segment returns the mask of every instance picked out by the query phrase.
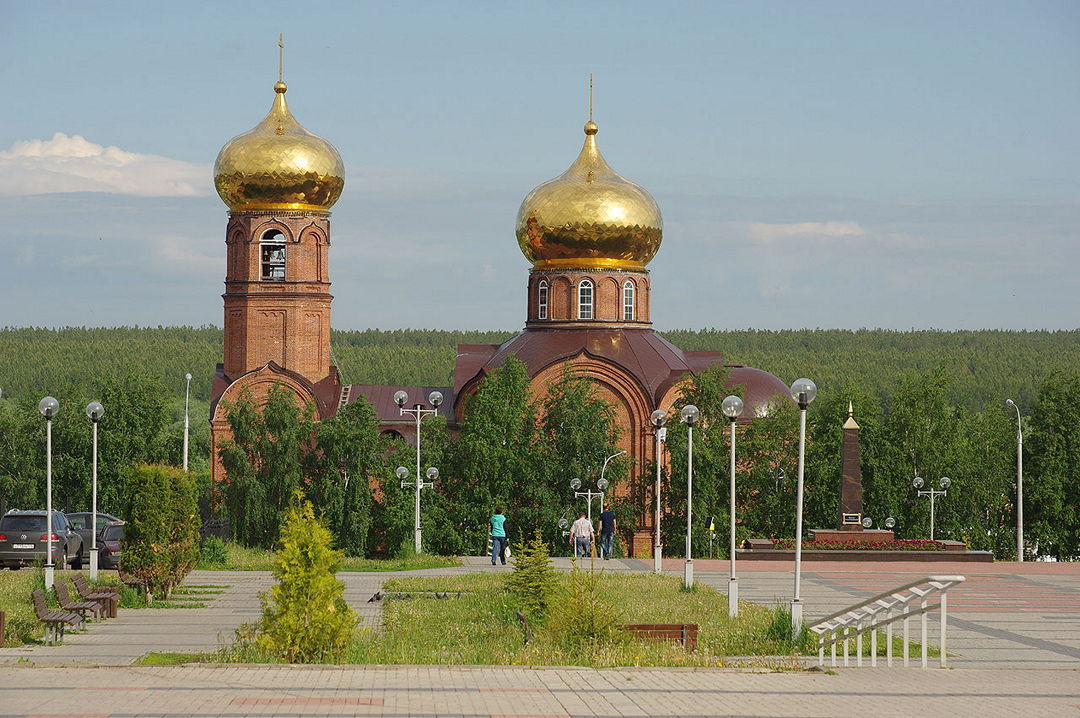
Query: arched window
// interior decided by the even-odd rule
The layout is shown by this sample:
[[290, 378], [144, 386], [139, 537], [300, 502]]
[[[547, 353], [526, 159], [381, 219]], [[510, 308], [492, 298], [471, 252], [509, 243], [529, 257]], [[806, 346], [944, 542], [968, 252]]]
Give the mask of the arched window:
[[623, 321], [630, 321], [634, 320], [634, 312], [635, 290], [634, 283], [630, 280], [626, 280], [623, 286]]
[[594, 287], [592, 280], [584, 279], [579, 283], [578, 290], [578, 319], [593, 319]]
[[272, 229], [265, 232], [260, 242], [261, 272], [261, 280], [266, 281], [285, 281], [285, 275], [286, 237], [280, 230]]
[[537, 308], [537, 315], [539, 319], [548, 319], [548, 308], [549, 286], [547, 280], [542, 280], [538, 283]]

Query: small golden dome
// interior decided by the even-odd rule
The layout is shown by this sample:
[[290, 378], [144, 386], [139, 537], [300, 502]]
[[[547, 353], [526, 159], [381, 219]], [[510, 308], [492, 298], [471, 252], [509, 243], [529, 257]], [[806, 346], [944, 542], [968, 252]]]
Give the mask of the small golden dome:
[[647, 191], [616, 173], [602, 157], [596, 143], [597, 125], [590, 120], [585, 126], [586, 139], [580, 154], [568, 170], [558, 177], [535, 188], [524, 200], [518, 213], [516, 234], [521, 250], [535, 268], [582, 267], [641, 269], [656, 255], [662, 239], [662, 219], [659, 207]]
[[285, 100], [286, 84], [279, 80], [274, 87], [276, 95], [269, 113], [255, 128], [230, 140], [219, 153], [214, 168], [215, 186], [222, 199], [232, 211], [275, 210], [281, 209], [320, 212], [327, 212], [338, 199], [344, 186], [344, 167], [339, 153], [328, 141], [308, 131], [299, 124], [289, 110]]

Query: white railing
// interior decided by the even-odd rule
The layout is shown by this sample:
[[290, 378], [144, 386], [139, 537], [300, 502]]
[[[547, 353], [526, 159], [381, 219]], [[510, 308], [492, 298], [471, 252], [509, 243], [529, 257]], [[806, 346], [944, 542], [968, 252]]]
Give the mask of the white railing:
[[[965, 576], [930, 576], [882, 593], [821, 619], [808, 629], [817, 635], [819, 665], [824, 665], [824, 650], [830, 648], [832, 666], [837, 666], [837, 644], [843, 644], [843, 666], [849, 666], [849, 641], [856, 640], [856, 665], [861, 666], [863, 659], [863, 634], [870, 633], [870, 666], [877, 666], [878, 629], [884, 627], [886, 631], [886, 657], [888, 666], [893, 666], [893, 626], [898, 621], [903, 621], [903, 666], [909, 666], [909, 620], [918, 615], [921, 619], [921, 668], [927, 668], [928, 650], [927, 614], [940, 608], [939, 661], [941, 669], [947, 666], [946, 634], [947, 626], [947, 590], [963, 581]], [[935, 592], [939, 593], [937, 604], [929, 602]]]

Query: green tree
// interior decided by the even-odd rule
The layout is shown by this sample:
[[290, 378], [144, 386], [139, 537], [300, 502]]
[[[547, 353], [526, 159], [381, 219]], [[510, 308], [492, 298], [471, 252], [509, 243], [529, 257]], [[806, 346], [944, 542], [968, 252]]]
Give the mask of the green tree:
[[125, 531], [121, 570], [135, 577], [145, 589], [147, 602], [151, 602], [155, 595], [167, 598], [172, 590], [194, 566], [198, 553], [197, 501], [192, 475], [177, 468], [165, 465], [138, 464], [130, 468], [127, 482], [130, 493], [128, 521]]
[[[556, 532], [561, 508], [569, 509], [572, 515], [582, 505], [569, 484], [572, 479], [581, 479], [582, 489], [595, 489], [605, 460], [618, 452], [619, 431], [614, 408], [600, 396], [593, 381], [575, 372], [572, 366], [567, 362], [559, 379], [551, 385], [535, 412], [540, 417], [536, 458], [540, 472], [533, 483], [519, 488], [518, 507], [523, 532], [530, 535], [537, 530], [556, 541], [555, 545], [570, 547]], [[613, 497], [626, 474], [627, 460], [620, 457], [609, 463], [604, 477], [609, 483], [606, 494]], [[632, 530], [636, 523], [636, 512], [631, 504], [612, 501], [618, 513], [621, 529]]]
[[1080, 472], [1080, 406], [1072, 394], [1080, 384], [1080, 371], [1056, 373], [1044, 380], [1039, 389], [1025, 442], [1025, 540], [1038, 554], [1054, 556], [1061, 560], [1077, 558], [1080, 554]]
[[370, 479], [385, 474], [386, 462], [380, 444], [377, 418], [371, 405], [363, 396], [359, 399], [341, 408], [336, 416], [318, 425], [316, 442], [318, 450], [311, 455], [314, 462], [308, 482], [308, 495], [320, 509], [323, 517], [340, 547], [350, 556], [362, 556], [366, 554], [372, 518], [373, 497]]
[[537, 445], [536, 414], [531, 402], [530, 381], [526, 366], [514, 357], [510, 357], [497, 369], [485, 378], [467, 403], [456, 449], [458, 481], [440, 481], [444, 497], [457, 511], [461, 534], [472, 552], [484, 545], [488, 530], [487, 520], [497, 504], [506, 508], [511, 535], [525, 536], [534, 520], [521, 511], [526, 506], [519, 499], [519, 492], [536, 485], [538, 479], [535, 455]]
[[305, 466], [311, 466], [307, 454], [316, 435], [313, 405], [298, 406], [294, 393], [277, 383], [268, 393], [265, 405], [260, 409], [246, 391], [234, 404], [226, 406], [226, 414], [233, 438], [223, 443], [220, 454], [227, 476], [225, 491], [225, 507], [234, 539], [246, 545], [267, 548], [274, 546], [291, 494], [301, 487]]
[[344, 584], [334, 576], [340, 565], [341, 554], [331, 549], [331, 535], [323, 523], [316, 518], [311, 504], [297, 491], [294, 505], [288, 509], [281, 531], [281, 545], [276, 555], [273, 572], [278, 583], [261, 596], [263, 615], [258, 624], [256, 642], [259, 647], [278, 659], [291, 663], [330, 663], [340, 660], [357, 624], [357, 618], [344, 598]]

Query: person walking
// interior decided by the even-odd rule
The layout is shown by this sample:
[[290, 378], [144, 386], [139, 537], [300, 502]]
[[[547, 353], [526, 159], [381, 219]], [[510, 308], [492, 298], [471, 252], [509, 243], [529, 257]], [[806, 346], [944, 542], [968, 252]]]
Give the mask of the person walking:
[[602, 554], [604, 560], [609, 560], [611, 556], [613, 537], [616, 530], [616, 517], [610, 503], [606, 508], [599, 516], [599, 527], [600, 543]]
[[490, 519], [490, 525], [492, 540], [492, 548], [491, 563], [495, 566], [497, 558], [501, 559], [502, 566], [506, 564], [506, 551], [507, 541], [506, 518], [501, 507], [496, 507], [495, 512]]
[[570, 534], [570, 539], [575, 551], [576, 558], [583, 558], [588, 556], [594, 533], [592, 524], [586, 517], [586, 511], [581, 511], [577, 520], [572, 524]]

